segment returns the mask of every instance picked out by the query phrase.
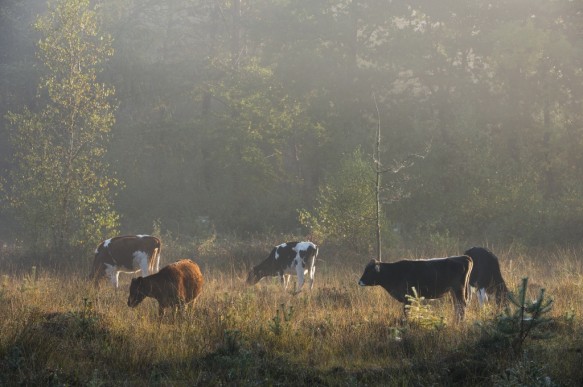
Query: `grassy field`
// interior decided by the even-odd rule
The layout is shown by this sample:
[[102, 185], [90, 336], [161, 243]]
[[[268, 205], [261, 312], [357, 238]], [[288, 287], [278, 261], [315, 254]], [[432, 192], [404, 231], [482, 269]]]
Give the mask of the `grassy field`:
[[[475, 296], [462, 324], [455, 324], [450, 298], [430, 302], [424, 314], [430, 320], [425, 324], [403, 322], [402, 307], [379, 287], [359, 288], [357, 282], [369, 258], [356, 255], [342, 256], [337, 249], [322, 247], [317, 265], [315, 288], [296, 295], [283, 291], [275, 280], [264, 280], [254, 287], [247, 287], [244, 282], [249, 265], [267, 256], [270, 246], [259, 244], [252, 249], [234, 243], [220, 246], [210, 241], [207, 245], [177, 247], [167, 243], [163, 252], [163, 262], [168, 263], [182, 257], [195, 258], [207, 280], [195, 307], [174, 319], [169, 315], [159, 322], [156, 301], [148, 298], [134, 310], [127, 307], [130, 276], [121, 274], [120, 288], [116, 291], [104, 282], [98, 290], [88, 283], [85, 271], [56, 272], [43, 267], [18, 269], [4, 263], [0, 269], [0, 385], [92, 385], [96, 386], [143, 385], [384, 385], [413, 386], [442, 385], [583, 385], [583, 302], [583, 249], [562, 249], [539, 251], [512, 248], [494, 249], [501, 261], [503, 275], [511, 290], [516, 291], [523, 277], [529, 276], [529, 299], [535, 298], [542, 286], [554, 301], [549, 322], [539, 330], [530, 333], [519, 350], [513, 350], [507, 338], [501, 337], [495, 327], [498, 313], [491, 305], [479, 310]], [[398, 253], [400, 259], [450, 255], [442, 252], [428, 254], [420, 251]]]

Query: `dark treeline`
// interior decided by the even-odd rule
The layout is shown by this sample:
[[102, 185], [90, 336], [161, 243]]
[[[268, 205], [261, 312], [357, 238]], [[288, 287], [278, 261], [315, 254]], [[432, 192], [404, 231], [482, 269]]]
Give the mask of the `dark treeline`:
[[[120, 181], [113, 203], [120, 216], [120, 232], [150, 232], [154, 220], [175, 234], [195, 235], [209, 228], [240, 235], [271, 232], [308, 233], [298, 214], [304, 208], [325, 225], [325, 212], [317, 212], [323, 201], [333, 201], [342, 187], [332, 187], [359, 168], [340, 168], [349, 162], [370, 164], [372, 174], [377, 125], [381, 125], [381, 162], [388, 168], [416, 153], [426, 156], [398, 172], [383, 175], [385, 224], [402, 238], [447, 235], [467, 239], [548, 243], [577, 242], [583, 231], [583, 4], [570, 0], [442, 1], [317, 1], [313, 0], [269, 1], [102, 0], [97, 2], [103, 30], [113, 37], [114, 52], [99, 80], [115, 87], [116, 122], [109, 136], [106, 156], [111, 175]], [[0, 5], [0, 114], [38, 106], [37, 85], [42, 70], [35, 55], [39, 34], [30, 25], [47, 9], [43, 1], [3, 0]], [[14, 159], [8, 133], [14, 128], [5, 120], [0, 123], [3, 187], [9, 187]], [[0, 221], [1, 239], [19, 236], [15, 212], [5, 210]], [[359, 202], [373, 201], [366, 189], [362, 193]]]

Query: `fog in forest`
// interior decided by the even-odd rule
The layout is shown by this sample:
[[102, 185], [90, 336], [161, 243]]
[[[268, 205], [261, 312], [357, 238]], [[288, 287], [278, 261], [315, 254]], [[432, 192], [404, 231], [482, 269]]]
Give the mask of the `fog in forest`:
[[[374, 251], [376, 216], [376, 172], [380, 173], [381, 220], [384, 245], [405, 244], [424, 238], [453, 238], [470, 242], [517, 242], [529, 245], [576, 244], [583, 235], [583, 2], [566, 0], [448, 1], [366, 1], [120, 0], [84, 1], [50, 1], [1, 0], [0, 15], [0, 241], [17, 240], [51, 249], [80, 246], [93, 249], [94, 243], [114, 233], [170, 232], [173, 236], [283, 234], [325, 242], [340, 241], [359, 251]], [[73, 12], [66, 4], [82, 4]]]

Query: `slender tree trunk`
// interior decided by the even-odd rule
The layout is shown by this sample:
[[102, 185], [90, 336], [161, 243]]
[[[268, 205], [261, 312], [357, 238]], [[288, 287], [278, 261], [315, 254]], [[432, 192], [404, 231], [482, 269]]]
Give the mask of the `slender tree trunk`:
[[241, 46], [240, 39], [241, 41], [241, 0], [232, 0], [232, 22], [231, 51], [232, 59], [231, 57], [233, 68], [235, 69], [239, 67], [239, 65]]
[[376, 233], [377, 255], [377, 260], [382, 261], [382, 251], [381, 228], [381, 212], [382, 210], [380, 193], [381, 189], [381, 178], [382, 170], [380, 160], [381, 127], [380, 120], [380, 114], [378, 109], [378, 105], [375, 98], [375, 105], [377, 112], [377, 116], [378, 122], [377, 129], [376, 144], [374, 153], [375, 167], [376, 181], [375, 185], [376, 205]]

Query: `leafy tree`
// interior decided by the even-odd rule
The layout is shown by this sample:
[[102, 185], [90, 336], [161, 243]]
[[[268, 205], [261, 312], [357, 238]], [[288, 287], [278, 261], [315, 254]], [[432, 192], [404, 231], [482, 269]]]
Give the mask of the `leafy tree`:
[[110, 189], [119, 182], [107, 174], [107, 166], [103, 161], [107, 136], [114, 122], [113, 108], [109, 101], [114, 92], [113, 88], [98, 81], [97, 76], [107, 58], [112, 56], [111, 37], [100, 31], [97, 10], [90, 8], [89, 0], [60, 0], [48, 9], [47, 14], [38, 18], [34, 27], [43, 35], [38, 44], [37, 56], [46, 70], [39, 84], [38, 105], [45, 104], [38, 112], [25, 108], [22, 113], [9, 113], [7, 117], [14, 129], [11, 137], [17, 167], [12, 171], [9, 201], [16, 215], [20, 220], [29, 242], [35, 247], [50, 251], [50, 258], [70, 258], [96, 243], [105, 234], [110, 234], [117, 226], [118, 216], [112, 207]]
[[[346, 243], [355, 250], [367, 252], [372, 251], [375, 241], [375, 222], [377, 218], [375, 194], [375, 174], [369, 162], [364, 158], [361, 150], [358, 149], [342, 160], [338, 170], [327, 178], [325, 183], [321, 185], [318, 192], [314, 211], [301, 210], [299, 215], [301, 224], [310, 229], [315, 239], [321, 241], [328, 240]], [[382, 218], [381, 222], [386, 223], [386, 219]]]

